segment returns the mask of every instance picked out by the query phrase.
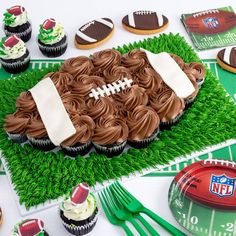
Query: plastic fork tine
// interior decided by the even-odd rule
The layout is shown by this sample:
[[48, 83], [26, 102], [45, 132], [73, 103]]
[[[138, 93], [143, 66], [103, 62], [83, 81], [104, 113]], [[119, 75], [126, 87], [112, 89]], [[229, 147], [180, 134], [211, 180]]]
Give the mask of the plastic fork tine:
[[111, 188], [115, 193], [115, 194], [119, 195], [119, 198], [123, 205], [127, 205], [129, 202], [127, 198], [123, 195], [117, 187], [111, 186]]
[[116, 202], [117, 201], [114, 201], [113, 197], [108, 187], [107, 189], [106, 187], [105, 192], [107, 193], [107, 197], [111, 200], [112, 204], [114, 207], [114, 209], [115, 207], [118, 211], [119, 207]]
[[118, 188], [128, 197], [132, 200], [135, 198], [120, 184], [117, 180], [116, 183], [115, 183]]
[[105, 206], [105, 203], [102, 198], [100, 193], [98, 193], [99, 199], [101, 203], [103, 209], [108, 219], [110, 215], [110, 213], [108, 209], [106, 204]]

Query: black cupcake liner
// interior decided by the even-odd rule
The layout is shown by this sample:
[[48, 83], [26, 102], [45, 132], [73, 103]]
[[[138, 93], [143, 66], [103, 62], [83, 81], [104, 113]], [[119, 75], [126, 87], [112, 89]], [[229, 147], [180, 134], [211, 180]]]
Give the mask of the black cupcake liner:
[[38, 42], [39, 48], [43, 55], [47, 56], [48, 57], [58, 57], [65, 53], [66, 50], [68, 45], [67, 38], [66, 34], [60, 41], [54, 44], [50, 45], [49, 45], [42, 43], [39, 39]]
[[4, 31], [7, 37], [8, 36], [15, 35], [25, 42], [29, 41], [31, 37], [32, 33], [32, 27], [30, 23], [31, 22], [27, 22], [24, 24], [19, 26], [13, 27], [8, 26], [4, 26]]
[[116, 144], [102, 145], [101, 145], [94, 143], [93, 144], [97, 153], [107, 155], [105, 156], [111, 157], [119, 155], [122, 153], [126, 145], [127, 141], [125, 141], [119, 144], [114, 143]]
[[27, 137], [31, 145], [35, 148], [45, 151], [49, 151], [55, 148], [56, 147], [51, 141], [49, 138], [43, 138], [39, 139], [28, 136]]
[[0, 59], [2, 66], [7, 72], [14, 74], [19, 73], [24, 71], [29, 67], [30, 61], [30, 54], [27, 48], [25, 55], [22, 56], [22, 57], [15, 59]]
[[17, 143], [23, 143], [27, 141], [27, 136], [24, 134], [15, 134], [7, 132], [8, 137], [14, 142]]
[[157, 128], [153, 133], [152, 135], [142, 140], [128, 140], [129, 145], [138, 149], [144, 148], [148, 147], [150, 143], [156, 139], [160, 131], [159, 132], [159, 128]]
[[167, 129], [168, 131], [171, 127], [172, 126], [178, 124], [179, 120], [185, 112], [184, 111], [182, 112], [177, 116], [173, 119], [172, 119], [167, 122], [161, 122], [160, 125], [160, 129], [161, 131]]
[[62, 220], [62, 222], [67, 231], [72, 234], [77, 236], [81, 236], [87, 234], [92, 231], [96, 224], [98, 217], [98, 208], [96, 208], [96, 209], [92, 215], [88, 218], [84, 220], [80, 221], [77, 221], [69, 219], [65, 217], [62, 210], [60, 210], [60, 216]]
[[61, 148], [63, 152], [67, 155], [72, 157], [76, 157], [78, 154], [84, 156], [82, 155], [86, 155], [90, 150], [92, 146], [92, 142], [90, 140], [89, 142], [85, 144], [79, 143], [75, 144], [77, 145], [71, 146], [65, 146], [61, 145]]
[[194, 102], [196, 97], [193, 97], [195, 98], [187, 99], [185, 101], [185, 109], [183, 110], [186, 110], [192, 106]]

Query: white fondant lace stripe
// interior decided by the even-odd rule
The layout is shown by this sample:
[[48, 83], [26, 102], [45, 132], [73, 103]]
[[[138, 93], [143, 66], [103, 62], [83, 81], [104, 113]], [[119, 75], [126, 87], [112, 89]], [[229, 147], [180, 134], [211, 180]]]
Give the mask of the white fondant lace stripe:
[[129, 13], [131, 14], [128, 14], [128, 21], [130, 26], [135, 27], [135, 24], [134, 17], [133, 13]]
[[75, 134], [76, 130], [64, 106], [60, 96], [55, 86], [50, 78], [45, 78], [29, 90], [35, 102], [40, 115], [43, 122], [47, 131], [48, 136], [54, 145], [58, 146], [65, 140]]
[[76, 34], [81, 38], [86, 41], [92, 43], [97, 42], [97, 40], [91, 37], [90, 37], [83, 33], [79, 30], [78, 30]]
[[96, 21], [109, 27], [109, 28], [113, 28], [113, 23], [110, 22], [104, 19], [98, 19], [94, 20]]
[[199, 12], [195, 14], [193, 14], [194, 19], [195, 18], [200, 16], [209, 14], [214, 13], [219, 13], [219, 10], [215, 9], [211, 9], [213, 10], [210, 10]]
[[158, 25], [160, 28], [163, 24], [163, 15], [159, 14], [156, 14]]
[[193, 85], [187, 76], [175, 61], [168, 53], [164, 52], [158, 54], [154, 54], [146, 50], [142, 49], [145, 52], [150, 63], [156, 72], [159, 73], [163, 81], [175, 92], [178, 97], [182, 98], [186, 98], [192, 94], [195, 90], [194, 86]]
[[99, 97], [110, 96], [108, 95], [114, 94], [123, 90], [128, 87], [131, 87], [132, 81], [134, 80], [125, 78], [122, 80], [118, 80], [117, 82], [113, 82], [112, 84], [103, 85], [102, 87], [98, 87], [97, 89], [92, 89], [90, 94], [88, 95], [92, 98], [99, 99]]
[[230, 55], [233, 48], [234, 47], [228, 47], [227, 49], [226, 47], [223, 57], [223, 61], [230, 65]]

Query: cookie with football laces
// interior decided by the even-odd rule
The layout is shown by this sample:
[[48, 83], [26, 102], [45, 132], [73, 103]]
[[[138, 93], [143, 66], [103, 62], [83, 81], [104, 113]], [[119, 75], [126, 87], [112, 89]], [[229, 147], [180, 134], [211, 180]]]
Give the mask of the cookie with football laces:
[[138, 34], [152, 34], [160, 32], [167, 28], [168, 24], [168, 20], [166, 16], [163, 15], [153, 11], [145, 10], [140, 10], [142, 11], [137, 11], [130, 13], [123, 18], [122, 20], [122, 24], [125, 29], [133, 33]]
[[108, 40], [109, 39], [110, 39], [114, 31], [114, 25], [111, 19], [107, 18], [99, 18], [101, 19], [96, 19], [89, 22], [80, 27], [77, 31], [75, 37], [75, 46], [80, 49], [87, 49], [94, 48], [102, 44]]
[[229, 71], [233, 73], [236, 73], [236, 46], [232, 46], [234, 47], [230, 47], [220, 50], [217, 55], [217, 63], [224, 69]]

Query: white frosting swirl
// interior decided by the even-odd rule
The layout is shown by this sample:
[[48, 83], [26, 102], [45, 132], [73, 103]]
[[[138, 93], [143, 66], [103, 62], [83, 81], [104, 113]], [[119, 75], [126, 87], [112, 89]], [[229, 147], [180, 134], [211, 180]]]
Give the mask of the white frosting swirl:
[[94, 212], [96, 208], [96, 201], [95, 197], [91, 194], [89, 194], [89, 195], [84, 203], [75, 205], [75, 204], [72, 203], [70, 199], [65, 200], [65, 201], [60, 204], [60, 208], [63, 212], [65, 217], [72, 220], [79, 221], [84, 220], [90, 217]]
[[16, 45], [11, 48], [6, 46], [4, 51], [6, 55], [2, 55], [1, 58], [6, 59], [16, 59], [22, 57], [26, 52], [26, 48], [25, 43], [21, 40], [19, 38], [19, 42]]
[[25, 24], [28, 20], [27, 12], [25, 10], [22, 14], [15, 16], [14, 15], [15, 19], [13, 23], [8, 26], [13, 27], [19, 26]]

